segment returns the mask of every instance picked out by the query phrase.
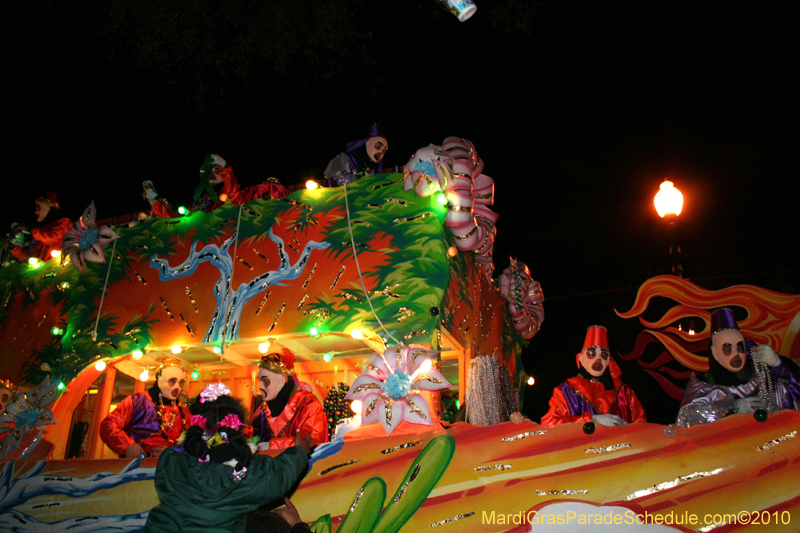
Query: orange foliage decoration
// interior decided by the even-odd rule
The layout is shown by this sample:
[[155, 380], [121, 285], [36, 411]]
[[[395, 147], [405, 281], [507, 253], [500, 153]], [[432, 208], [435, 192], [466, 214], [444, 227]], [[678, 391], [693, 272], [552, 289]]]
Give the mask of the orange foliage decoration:
[[[734, 306], [746, 309], [748, 317], [737, 322], [744, 335], [759, 344], [767, 344], [790, 358], [800, 358], [798, 331], [800, 324], [800, 296], [785, 294], [749, 285], [737, 285], [716, 291], [704, 289], [680, 277], [665, 275], [651, 278], [640, 287], [633, 307], [627, 312], [622, 313], [615, 310], [618, 316], [627, 319], [638, 317], [641, 323], [648, 328], [647, 333], [658, 339], [678, 362], [693, 371], [708, 371], [708, 359], [688, 351], [683, 345], [709, 339], [711, 311], [719, 307]], [[678, 303], [654, 323], [641, 318], [653, 297], [667, 297]], [[703, 329], [692, 335], [670, 325], [684, 318], [698, 318], [705, 323]]]

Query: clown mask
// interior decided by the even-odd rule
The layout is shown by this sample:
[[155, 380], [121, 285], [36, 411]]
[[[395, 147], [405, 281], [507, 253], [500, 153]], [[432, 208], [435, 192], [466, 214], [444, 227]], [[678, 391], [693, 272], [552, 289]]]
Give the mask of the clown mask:
[[366, 149], [368, 156], [373, 162], [378, 163], [382, 160], [388, 148], [388, 141], [383, 136], [377, 136], [375, 137], [371, 137], [366, 143]]
[[582, 350], [580, 357], [580, 362], [583, 368], [592, 376], [598, 378], [602, 376], [608, 366], [610, 354], [608, 348], [601, 346], [592, 346]]
[[287, 377], [281, 374], [275, 373], [265, 369], [259, 368], [258, 372], [259, 388], [264, 398], [264, 401], [270, 401], [274, 399], [286, 383], [287, 381]]
[[171, 400], [177, 400], [180, 395], [185, 384], [185, 373], [180, 367], [165, 367], [156, 380], [162, 396]]
[[747, 357], [744, 338], [742, 333], [738, 330], [734, 329], [726, 329], [718, 332], [712, 336], [711, 343], [711, 348], [712, 354], [718, 363], [726, 369], [734, 373], [738, 372], [743, 368]]
[[6, 388], [0, 388], [0, 415], [4, 412], [6, 406], [10, 400], [11, 396], [11, 391]]

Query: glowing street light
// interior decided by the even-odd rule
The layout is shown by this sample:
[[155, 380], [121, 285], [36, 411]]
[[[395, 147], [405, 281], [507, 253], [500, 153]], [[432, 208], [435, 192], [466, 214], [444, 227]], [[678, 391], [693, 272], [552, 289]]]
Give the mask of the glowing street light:
[[677, 220], [678, 215], [682, 212], [683, 202], [683, 196], [679, 190], [673, 186], [672, 182], [665, 179], [661, 184], [659, 190], [654, 199], [654, 204], [660, 217], [664, 218], [668, 223], [668, 231], [670, 235], [670, 256], [672, 264], [671, 273], [683, 278], [683, 268], [680, 257], [681, 251], [678, 241]]
[[654, 204], [659, 216], [663, 218], [668, 215], [672, 214], [676, 216], [681, 214], [683, 203], [683, 194], [676, 188], [670, 180], [665, 180], [660, 184], [660, 189], [654, 199]]

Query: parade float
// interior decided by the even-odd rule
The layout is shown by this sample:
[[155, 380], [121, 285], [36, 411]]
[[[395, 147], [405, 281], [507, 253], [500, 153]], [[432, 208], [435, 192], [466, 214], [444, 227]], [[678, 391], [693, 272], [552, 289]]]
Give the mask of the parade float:
[[[739, 531], [756, 525], [766, 531], [797, 531], [800, 520], [800, 438], [800, 412], [784, 411], [759, 420], [746, 414], [687, 429], [651, 424], [612, 427], [572, 424], [546, 428], [513, 413], [508, 404], [522, 371], [518, 358], [522, 346], [535, 335], [544, 320], [542, 291], [524, 264], [514, 261], [495, 279], [492, 253], [497, 215], [491, 211], [495, 187], [470, 141], [452, 138], [417, 151], [404, 173], [367, 176], [341, 187], [298, 190], [281, 199], [263, 199], [173, 218], [106, 224], [92, 203], [75, 224], [59, 259], [11, 265], [0, 271], [2, 371], [15, 379], [17, 392], [4, 415], [0, 472], [0, 531], [140, 531], [157, 498], [152, 482], [157, 458], [119, 459], [99, 441], [97, 426], [124, 396], [145, 390], [160, 359], [176, 356], [189, 368], [185, 395], [196, 396], [208, 383], [223, 382], [249, 407], [255, 402], [256, 364], [265, 351], [287, 350], [294, 354], [296, 374], [321, 400], [335, 397], [334, 416], [344, 418], [330, 442], [317, 448], [292, 500], [315, 532], [476, 531], [537, 531], [549, 528], [663, 531]], [[618, 314], [632, 320], [643, 315], [654, 296], [670, 298], [677, 304], [654, 323], [640, 319], [645, 328], [634, 352], [624, 357], [638, 360], [671, 395], [681, 372], [704, 371], [709, 309], [721, 305], [737, 305], [753, 319], [740, 324], [794, 359], [799, 358], [800, 298], [746, 286], [707, 292], [680, 278], [664, 276], [645, 282], [632, 309]], [[451, 423], [445, 393], [473, 405], [469, 423]], [[674, 325], [688, 315], [704, 325], [690, 334]], [[348, 397], [363, 401], [354, 413], [342, 396], [348, 386]]]

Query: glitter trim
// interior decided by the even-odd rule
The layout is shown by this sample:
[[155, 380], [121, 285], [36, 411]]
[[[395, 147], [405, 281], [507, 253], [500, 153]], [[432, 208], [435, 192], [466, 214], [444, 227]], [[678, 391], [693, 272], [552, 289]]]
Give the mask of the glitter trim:
[[380, 453], [385, 455], [401, 450], [399, 449], [404, 449], [413, 447], [419, 444], [421, 440], [417, 439], [415, 441], [401, 444], [400, 445], [382, 450]]
[[365, 411], [363, 416], [365, 417], [369, 416], [372, 411], [373, 411], [377, 404], [382, 398], [380, 396], [376, 398], [367, 406], [367, 408]]
[[511, 469], [513, 465], [507, 464], [498, 464], [494, 465], [488, 465], [476, 467], [475, 466], [474, 471], [483, 472], [483, 471], [498, 470], [503, 471]]
[[405, 400], [406, 403], [409, 407], [412, 413], [413, 413], [417, 414], [423, 418], [423, 420], [427, 420], [427, 416], [426, 415], [410, 398], [406, 397]]
[[514, 436], [501, 438], [501, 442], [512, 442], [526, 438], [532, 436], [542, 435], [548, 432], [545, 430], [537, 430], [539, 431], [526, 432], [515, 435]]
[[797, 432], [796, 430], [787, 434], [772, 440], [768, 442], [761, 446], [756, 446], [756, 451], [764, 451], [777, 445], [791, 438], [795, 438]]
[[684, 476], [680, 476], [671, 481], [661, 483], [650, 488], [637, 491], [632, 494], [627, 496], [628, 501], [653, 494], [664, 490], [672, 488], [684, 482], [699, 478], [712, 476], [720, 473], [724, 470], [721, 467], [710, 471], [695, 472]]
[[588, 494], [590, 490], [586, 489], [579, 489], [577, 490], [566, 489], [562, 490], [552, 490], [544, 491], [536, 490], [537, 496], [558, 495], [567, 495]]
[[394, 497], [393, 502], [398, 503], [404, 494], [407, 488], [415, 479], [419, 473], [421, 468], [421, 464], [416, 464], [414, 470], [409, 478], [398, 491], [397, 495]]
[[379, 389], [381, 390], [384, 388], [380, 384], [372, 383], [367, 383], [362, 385], [361, 385], [355, 389], [349, 392], [352, 395], [356, 394], [369, 390]]
[[435, 384], [441, 384], [442, 380], [438, 378], [436, 378], [426, 375], [421, 375], [415, 380], [415, 384], [416, 383], [423, 381], [428, 381]]
[[467, 513], [454, 516], [454, 517], [430, 524], [429, 527], [433, 528], [452, 523], [459, 520], [473, 516], [476, 513], [473, 511]]
[[632, 444], [628, 443], [621, 443], [617, 444], [603, 447], [591, 447], [584, 450], [586, 454], [593, 453], [598, 454], [611, 452], [626, 448], [630, 448]]
[[361, 488], [355, 497], [355, 498], [350, 508], [350, 512], [353, 513], [356, 508], [358, 504], [360, 499], [364, 493], [364, 488]]
[[322, 476], [330, 472], [339, 468], [351, 465], [356, 463], [359, 461], [356, 459], [354, 459], [347, 462], [335, 465], [325, 469], [318, 473], [317, 476]]

